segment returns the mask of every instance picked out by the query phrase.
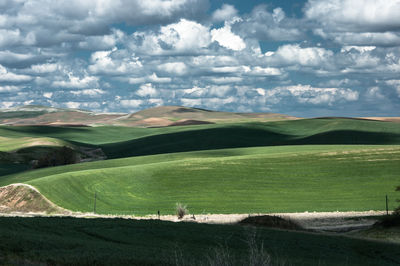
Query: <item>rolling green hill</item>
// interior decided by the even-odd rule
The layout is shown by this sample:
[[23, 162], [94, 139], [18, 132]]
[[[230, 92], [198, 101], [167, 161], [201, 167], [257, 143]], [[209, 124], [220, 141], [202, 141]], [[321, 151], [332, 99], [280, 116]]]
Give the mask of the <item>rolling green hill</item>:
[[396, 123], [339, 118], [309, 119], [259, 123], [210, 124], [206, 125], [187, 126], [156, 128], [114, 127], [57, 127], [35, 126], [22, 127], [0, 126], [0, 136], [7, 137], [48, 137], [55, 138], [73, 143], [79, 146], [89, 146], [102, 148], [108, 158], [119, 158], [133, 156], [187, 151], [244, 147], [309, 144], [400, 144], [400, 124]]
[[375, 210], [384, 210], [384, 198], [387, 193], [394, 200], [400, 166], [400, 146], [396, 145], [377, 146], [352, 145], [336, 146], [314, 145], [231, 149], [135, 157], [36, 170], [1, 178], [1, 185], [24, 182], [35, 186], [44, 195], [59, 206], [76, 211], [88, 212], [93, 211], [93, 195], [97, 192], [97, 212], [105, 214], [113, 213], [142, 215], [155, 213], [159, 210], [163, 213], [173, 214], [175, 202], [187, 203], [191, 213], [243, 213], [276, 212]]
[[391, 196], [398, 181], [399, 164], [400, 124], [396, 123], [340, 118], [324, 118], [258, 123], [213, 124], [156, 128], [112, 127], [64, 127], [32, 126], [26, 127], [0, 126], [0, 136], [8, 142], [37, 139], [55, 140], [79, 147], [101, 148], [110, 160], [63, 166], [24, 172], [3, 176], [26, 168], [6, 162], [0, 165], [3, 175], [0, 179], [0, 185], [25, 182], [36, 187], [47, 197], [59, 206], [76, 211], [93, 211], [93, 194], [98, 193], [97, 211], [101, 213], [135, 214], [140, 215], [154, 213], [160, 210], [164, 213], [172, 213], [176, 202], [187, 203], [192, 212], [230, 213], [359, 210], [384, 209], [383, 199], [386, 194]]

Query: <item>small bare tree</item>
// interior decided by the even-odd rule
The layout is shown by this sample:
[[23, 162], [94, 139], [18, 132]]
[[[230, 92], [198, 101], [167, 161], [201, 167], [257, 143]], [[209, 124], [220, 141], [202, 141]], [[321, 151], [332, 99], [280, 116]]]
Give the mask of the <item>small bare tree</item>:
[[187, 206], [181, 203], [176, 203], [176, 214], [178, 218], [178, 219], [182, 219], [186, 214], [188, 214]]

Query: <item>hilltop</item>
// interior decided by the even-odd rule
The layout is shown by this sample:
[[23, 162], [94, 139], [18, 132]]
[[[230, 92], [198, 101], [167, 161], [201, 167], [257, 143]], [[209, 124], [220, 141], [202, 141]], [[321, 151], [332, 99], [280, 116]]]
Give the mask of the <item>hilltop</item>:
[[72, 109], [66, 109], [33, 105], [19, 107], [6, 109], [0, 109], [0, 124], [7, 125], [38, 125], [61, 126], [97, 126], [101, 125], [124, 126], [151, 127], [179, 126], [188, 125], [219, 123], [248, 122], [253, 121], [265, 122], [270, 121], [293, 120], [298, 118], [286, 115], [271, 113], [237, 113], [214, 111], [202, 109], [179, 106], [165, 106], [146, 109], [132, 114], [120, 113], [98, 113], [86, 110]]

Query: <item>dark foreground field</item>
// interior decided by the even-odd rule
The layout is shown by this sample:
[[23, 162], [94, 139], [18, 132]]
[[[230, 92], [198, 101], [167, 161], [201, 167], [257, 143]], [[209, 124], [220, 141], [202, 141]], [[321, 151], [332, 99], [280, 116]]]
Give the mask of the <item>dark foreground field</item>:
[[[138, 265], [250, 265], [252, 259], [266, 259], [270, 255], [271, 265], [400, 265], [400, 245], [329, 235], [249, 227], [234, 225], [215, 225], [153, 221], [138, 221], [119, 219], [38, 218], [18, 218], [0, 217], [0, 264], [51, 265], [72, 265], [76, 264], [117, 265], [125, 264]], [[211, 264], [219, 260], [228, 264]]]

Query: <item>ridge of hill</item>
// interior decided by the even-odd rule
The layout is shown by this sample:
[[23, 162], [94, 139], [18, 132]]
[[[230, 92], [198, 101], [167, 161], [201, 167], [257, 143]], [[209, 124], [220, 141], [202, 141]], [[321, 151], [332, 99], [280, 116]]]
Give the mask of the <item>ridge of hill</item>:
[[75, 109], [66, 109], [33, 105], [24, 106], [0, 110], [0, 124], [7, 125], [39, 125], [62, 126], [93, 126], [106, 125], [140, 127], [160, 127], [182, 125], [189, 125], [219, 123], [246, 122], [253, 121], [266, 121], [289, 120], [298, 118], [281, 114], [267, 113], [237, 113], [214, 111], [202, 109], [179, 106], [165, 106], [150, 108], [131, 114], [109, 113], [98, 113], [90, 111]]

